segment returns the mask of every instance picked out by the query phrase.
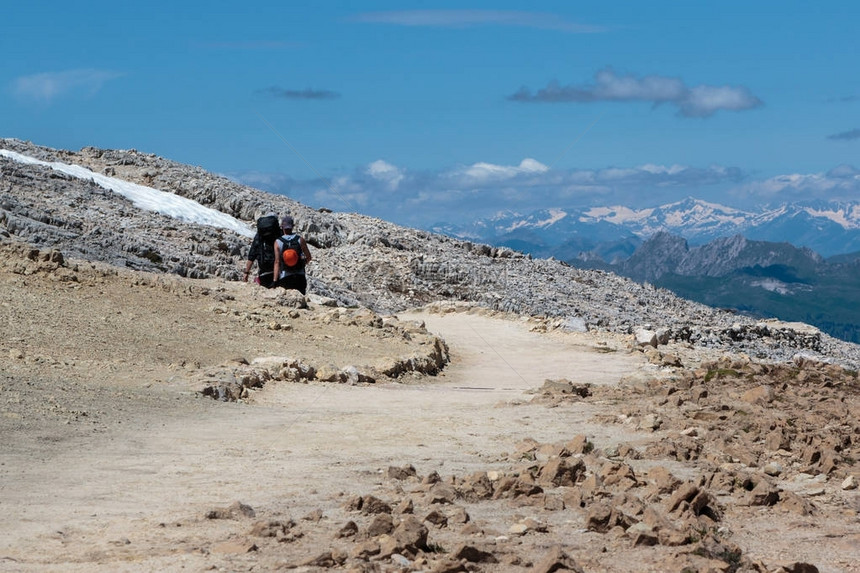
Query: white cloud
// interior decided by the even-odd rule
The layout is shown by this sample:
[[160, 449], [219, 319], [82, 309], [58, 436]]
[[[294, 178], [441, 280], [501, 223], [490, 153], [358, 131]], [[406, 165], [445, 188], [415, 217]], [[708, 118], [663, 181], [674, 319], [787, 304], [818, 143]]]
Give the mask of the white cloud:
[[13, 81], [12, 89], [15, 95], [21, 99], [38, 101], [44, 103], [51, 103], [57, 98], [72, 94], [81, 94], [86, 97], [90, 97], [94, 95], [102, 88], [105, 83], [122, 75], [112, 71], [92, 69], [76, 69], [59, 72], [42, 73], [20, 77]]
[[605, 27], [582, 24], [570, 21], [556, 14], [524, 11], [502, 10], [403, 10], [393, 11], [370, 12], [356, 15], [351, 19], [358, 22], [384, 24], [414, 27], [462, 28], [483, 25], [507, 26], [553, 30], [571, 33], [594, 33], [606, 31]]
[[[531, 157], [512, 165], [481, 162], [439, 171], [412, 171], [378, 160], [349, 172], [341, 173], [331, 179], [331, 187], [323, 180], [296, 180], [284, 175], [268, 175], [255, 172], [232, 175], [235, 179], [246, 184], [259, 185], [271, 192], [281, 193], [313, 206], [360, 212], [408, 224], [421, 224], [484, 214], [502, 209], [528, 211], [544, 208], [582, 206], [593, 204], [653, 204], [675, 200], [679, 193], [701, 195], [700, 190], [724, 189], [741, 181], [744, 175], [738, 168], [719, 166], [700, 167], [652, 164], [630, 167], [609, 167], [602, 169], [564, 170], [552, 169]], [[398, 200], [391, 201], [394, 190]]]
[[620, 102], [631, 101], [650, 102], [655, 105], [668, 104], [676, 106], [680, 115], [688, 117], [708, 117], [721, 110], [734, 111], [749, 110], [764, 104], [744, 86], [715, 86], [703, 85], [688, 87], [678, 78], [653, 75], [638, 77], [631, 75], [622, 76], [607, 68], [596, 72], [594, 84], [561, 86], [557, 81], [551, 81], [546, 87], [533, 92], [524, 86], [508, 98], [512, 101], [554, 103], [586, 103], [604, 101]]
[[798, 200], [818, 199], [837, 200], [856, 200], [860, 192], [860, 171], [850, 165], [841, 165], [826, 173], [799, 174], [801, 173], [779, 175], [763, 180], [751, 182], [732, 189], [731, 194], [735, 196], [763, 201], [782, 202]]
[[745, 87], [718, 86], [703, 86], [692, 87], [683, 99], [678, 102], [682, 115], [693, 117], [708, 117], [720, 110], [739, 111], [751, 109], [759, 106], [763, 103]]
[[509, 179], [516, 177], [519, 175], [544, 173], [548, 171], [549, 167], [531, 158], [526, 158], [517, 166], [508, 166], [482, 162], [476, 163], [458, 172], [452, 172], [452, 177], [465, 176], [465, 181], [475, 183], [484, 183]]
[[404, 172], [395, 166], [382, 160], [377, 160], [368, 165], [366, 173], [378, 181], [386, 183], [391, 190], [396, 190], [399, 185], [404, 179]]

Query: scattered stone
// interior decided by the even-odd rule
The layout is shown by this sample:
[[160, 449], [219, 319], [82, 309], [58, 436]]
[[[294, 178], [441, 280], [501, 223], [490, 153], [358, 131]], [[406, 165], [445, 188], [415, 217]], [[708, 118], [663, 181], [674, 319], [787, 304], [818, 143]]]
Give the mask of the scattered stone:
[[438, 527], [446, 527], [448, 523], [448, 517], [435, 509], [425, 516], [424, 521], [432, 524]]
[[784, 470], [783, 466], [776, 462], [771, 462], [763, 467], [763, 472], [767, 475], [775, 477], [780, 475]]
[[254, 510], [249, 506], [238, 501], [237, 501], [229, 506], [210, 510], [206, 515], [206, 519], [236, 519], [242, 517], [250, 518], [255, 516]]
[[353, 521], [349, 521], [337, 532], [336, 537], [341, 538], [347, 537], [351, 537], [355, 536], [358, 532], [358, 525]]
[[572, 454], [586, 454], [591, 452], [594, 448], [594, 446], [585, 435], [580, 434], [565, 443], [565, 448]]
[[545, 556], [529, 570], [529, 573], [552, 573], [560, 571], [570, 571], [574, 573], [584, 573], [583, 569], [579, 566], [575, 560], [567, 555], [559, 546], [553, 546]]
[[286, 537], [289, 530], [293, 528], [296, 524], [291, 520], [285, 521], [276, 520], [256, 522], [249, 533], [249, 535], [260, 537], [267, 537], [282, 538]]
[[674, 492], [681, 482], [670, 472], [664, 466], [655, 466], [648, 471], [647, 478], [651, 483], [654, 491], [659, 494], [668, 494]]
[[312, 557], [304, 561], [299, 564], [300, 567], [313, 567], [332, 568], [343, 564], [347, 558], [347, 554], [334, 550], [328, 550], [314, 557]]
[[364, 533], [366, 537], [370, 538], [377, 537], [381, 535], [391, 533], [394, 528], [392, 517], [386, 513], [376, 514], [367, 528]]
[[412, 514], [414, 510], [414, 504], [411, 498], [404, 498], [398, 505], [395, 511], [399, 514]]
[[410, 478], [417, 477], [417, 470], [411, 465], [406, 465], [399, 468], [390, 465], [387, 470], [387, 475], [389, 479], [401, 480], [402, 481]]
[[448, 518], [448, 522], [456, 524], [464, 524], [470, 522], [471, 518], [465, 508], [459, 506], [454, 508]]
[[373, 496], [368, 495], [361, 498], [361, 502], [358, 509], [364, 514], [377, 514], [384, 513], [388, 514], [392, 513], [392, 508], [385, 502]]
[[301, 519], [312, 522], [317, 522], [321, 521], [324, 517], [323, 509], [317, 509], [313, 510], [306, 515]]
[[605, 502], [598, 502], [589, 506], [585, 526], [587, 530], [603, 533], [607, 533], [613, 528], [618, 526], [625, 528], [631, 525], [631, 521], [613, 506]]
[[584, 477], [586, 468], [584, 462], [580, 459], [576, 460], [573, 464], [568, 463], [567, 458], [556, 458], [549, 461], [540, 468], [537, 480], [539, 484], [558, 486], [573, 486]]
[[655, 348], [658, 346], [658, 342], [657, 333], [652, 330], [640, 328], [635, 331], [635, 342], [638, 347], [645, 347], [649, 346]]
[[462, 573], [470, 571], [466, 564], [452, 557], [446, 557], [440, 561], [432, 568], [431, 573]]
[[231, 540], [219, 543], [218, 543], [211, 546], [210, 551], [217, 554], [243, 554], [259, 550], [258, 549], [257, 545], [248, 540]]
[[640, 429], [654, 431], [658, 430], [661, 426], [663, 422], [662, 418], [654, 414], [648, 414], [639, 421], [638, 427]]
[[784, 563], [779, 565], [775, 572], [776, 573], [819, 573], [819, 569], [814, 565], [803, 562], [793, 562], [791, 563]]
[[852, 490], [857, 489], [858, 485], [856, 477], [854, 475], [850, 475], [844, 479], [841, 484], [841, 488], [844, 490]]
[[768, 385], [762, 385], [742, 393], [741, 399], [745, 402], [753, 404], [759, 403], [763, 404], [767, 404], [773, 401], [774, 397], [774, 391], [772, 386]]
[[456, 559], [460, 559], [472, 563], [498, 563], [497, 558], [491, 553], [468, 544], [461, 544], [452, 552], [452, 556]]
[[419, 551], [424, 551], [428, 550], [427, 544], [428, 530], [418, 519], [413, 516], [407, 516], [397, 525], [391, 536], [395, 541], [398, 549], [396, 552], [407, 555], [414, 555]]
[[576, 384], [566, 379], [559, 379], [555, 380], [547, 379], [540, 391], [545, 394], [552, 394], [573, 395], [585, 398], [591, 395], [591, 386], [588, 384]]
[[779, 491], [776, 487], [764, 480], [760, 480], [755, 486], [747, 495], [745, 501], [749, 506], [771, 506], [777, 503], [780, 498]]

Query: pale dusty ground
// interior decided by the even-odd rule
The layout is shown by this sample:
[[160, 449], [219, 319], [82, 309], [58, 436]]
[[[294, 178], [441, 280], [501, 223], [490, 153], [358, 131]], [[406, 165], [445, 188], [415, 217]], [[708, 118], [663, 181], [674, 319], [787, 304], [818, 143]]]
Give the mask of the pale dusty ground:
[[[367, 385], [270, 383], [241, 403], [222, 403], [198, 396], [200, 373], [231, 358], [281, 354], [347, 365], [388, 350], [397, 356], [410, 349], [398, 340], [377, 341], [365, 330], [282, 315], [287, 311], [268, 305], [251, 286], [173, 280], [166, 286], [132, 286], [128, 279], [78, 272], [78, 283], [62, 283], [56, 278], [0, 272], [0, 327], [3, 331], [0, 373], [0, 571], [59, 571], [270, 570], [298, 563], [340, 542], [332, 535], [350, 518], [341, 507], [351, 496], [391, 492], [383, 474], [388, 467], [412, 464], [420, 474], [460, 475], [512, 467], [508, 456], [525, 437], [550, 444], [584, 433], [601, 449], [620, 443], [643, 444], [654, 437], [627, 425], [597, 425], [594, 415], [612, 413], [612, 406], [572, 402], [554, 406], [529, 402], [547, 378], [613, 385], [623, 377], [639, 378], [654, 371], [639, 352], [630, 352], [623, 341], [576, 334], [531, 332], [526, 321], [464, 313], [400, 315], [401, 320], [418, 320], [447, 341], [453, 360], [441, 375]], [[824, 571], [856, 571], [859, 555], [856, 512], [845, 511], [805, 529], [802, 517], [766, 515], [759, 523], [732, 524], [744, 549], [758, 558], [808, 560]], [[601, 554], [606, 536], [582, 530], [582, 514], [559, 512], [541, 517], [565, 532], [562, 540], [550, 533], [506, 541], [508, 527], [534, 510], [489, 503], [466, 507], [485, 532], [480, 540], [521, 546], [520, 551], [536, 561], [552, 543], [566, 542], [586, 570], [657, 570], [671, 548], [640, 548]], [[245, 554], [228, 543], [246, 543], [252, 520], [209, 520], [205, 513], [238, 501], [252, 506], [258, 520], [294, 518], [307, 534], [293, 543], [257, 542], [260, 550]], [[430, 533], [442, 547], [457, 545], [455, 530]], [[264, 327], [277, 314], [294, 327], [286, 333]], [[487, 567], [487, 571], [527, 571], [523, 563]], [[681, 478], [690, 470], [679, 463], [663, 463]], [[325, 517], [319, 522], [300, 521], [317, 508]], [[234, 300], [213, 300], [222, 287]], [[380, 570], [397, 570], [387, 560]], [[261, 317], [246, 314], [259, 306]]]

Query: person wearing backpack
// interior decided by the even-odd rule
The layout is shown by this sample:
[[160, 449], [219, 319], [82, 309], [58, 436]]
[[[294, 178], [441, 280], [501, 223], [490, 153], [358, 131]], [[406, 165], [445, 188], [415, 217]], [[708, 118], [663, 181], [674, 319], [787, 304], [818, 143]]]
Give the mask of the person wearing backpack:
[[281, 234], [277, 215], [269, 214], [257, 219], [257, 231], [248, 252], [243, 276], [243, 280], [247, 283], [252, 267], [256, 261], [258, 268], [258, 272], [255, 282], [266, 288], [273, 288], [276, 284], [274, 270], [275, 258], [274, 243]]
[[293, 233], [294, 222], [292, 217], [287, 216], [282, 219], [281, 226], [283, 233], [274, 243], [275, 258], [274, 265], [274, 276], [278, 277], [277, 285], [287, 289], [296, 289], [304, 295], [306, 293], [307, 283], [305, 271], [305, 266], [311, 261], [312, 257], [305, 240], [297, 234]]

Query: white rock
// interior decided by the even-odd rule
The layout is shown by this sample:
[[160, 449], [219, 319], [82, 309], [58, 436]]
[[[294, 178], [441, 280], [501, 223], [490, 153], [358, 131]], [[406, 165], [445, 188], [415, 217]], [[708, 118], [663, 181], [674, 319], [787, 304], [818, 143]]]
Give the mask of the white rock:
[[844, 479], [840, 487], [844, 490], [852, 490], [857, 489], [858, 485], [857, 480], [854, 475], [850, 475]]
[[638, 426], [640, 429], [644, 429], [654, 431], [658, 429], [662, 424], [662, 419], [658, 416], [653, 414], [649, 414], [644, 417], [640, 421]]
[[636, 330], [635, 335], [636, 345], [642, 347], [646, 346], [657, 347], [657, 335], [655, 331], [640, 328]]
[[775, 462], [771, 462], [764, 466], [763, 470], [766, 475], [773, 476], [778, 476], [785, 470], [781, 464]]

